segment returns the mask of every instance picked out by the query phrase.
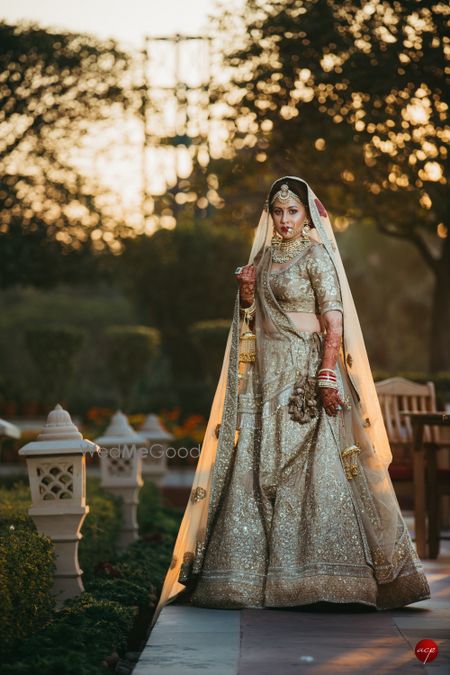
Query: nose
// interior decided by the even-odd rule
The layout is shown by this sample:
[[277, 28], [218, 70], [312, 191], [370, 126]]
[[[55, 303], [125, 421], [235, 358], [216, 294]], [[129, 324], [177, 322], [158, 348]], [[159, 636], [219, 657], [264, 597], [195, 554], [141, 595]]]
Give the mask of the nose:
[[281, 219], [281, 223], [283, 223], [287, 221], [287, 219], [288, 213], [283, 211], [282, 214]]

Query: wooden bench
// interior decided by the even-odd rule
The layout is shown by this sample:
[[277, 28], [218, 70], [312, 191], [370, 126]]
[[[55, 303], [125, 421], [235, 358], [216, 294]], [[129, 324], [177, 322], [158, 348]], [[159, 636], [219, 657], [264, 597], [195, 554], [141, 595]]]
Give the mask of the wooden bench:
[[[400, 411], [427, 412], [436, 412], [436, 399], [434, 383], [430, 381], [424, 384], [419, 383], [400, 377], [394, 377], [374, 383], [376, 388], [393, 456], [393, 460], [389, 467], [389, 471], [401, 508], [410, 509], [414, 508], [413, 461], [412, 451], [413, 439], [413, 432], [410, 419], [400, 414]], [[436, 452], [437, 472], [437, 483], [434, 496], [439, 499], [439, 519], [441, 527], [448, 528], [450, 523], [450, 499], [449, 495], [450, 477], [450, 442], [443, 437], [441, 428], [427, 426], [424, 430], [424, 440], [425, 446], [433, 446]]]

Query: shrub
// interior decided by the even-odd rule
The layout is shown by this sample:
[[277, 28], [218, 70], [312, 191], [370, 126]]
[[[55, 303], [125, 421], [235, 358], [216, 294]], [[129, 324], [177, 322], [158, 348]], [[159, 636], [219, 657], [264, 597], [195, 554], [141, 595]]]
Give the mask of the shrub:
[[213, 385], [217, 380], [220, 374], [220, 370], [223, 359], [227, 338], [230, 327], [230, 320], [225, 320], [218, 319], [214, 320], [206, 320], [197, 322], [192, 325], [189, 330], [189, 334], [196, 349], [201, 363], [210, 385]]
[[[29, 486], [21, 481], [17, 481], [8, 489], [0, 488], [0, 594], [5, 604], [0, 619], [1, 650], [6, 653], [15, 648], [16, 644], [36, 631], [48, 619], [55, 602], [51, 594], [54, 572], [54, 546], [50, 539], [37, 533], [34, 523], [28, 512], [31, 502]], [[102, 490], [97, 478], [87, 478], [87, 491], [90, 510], [82, 526], [83, 537], [79, 545], [79, 559], [84, 573], [83, 580], [93, 576], [93, 568], [98, 561], [115, 556], [115, 545], [120, 528], [121, 518], [121, 499]]]
[[[90, 511], [83, 524], [83, 538], [80, 543], [80, 558], [83, 562], [85, 592], [65, 602], [61, 610], [55, 611], [51, 590], [54, 570], [54, 553], [51, 541], [39, 535], [27, 511], [30, 502], [28, 485], [16, 482], [11, 490], [0, 490], [3, 503], [0, 514], [0, 593], [4, 601], [4, 610], [0, 620], [0, 627], [2, 639], [3, 675], [33, 675], [37, 672], [58, 675], [100, 675], [127, 650], [137, 651], [143, 647], [148, 633], [148, 628], [170, 560], [174, 540], [182, 513], [161, 505], [159, 489], [152, 483], [146, 482], [140, 492], [138, 520], [142, 537], [117, 555], [114, 543], [120, 526], [120, 501], [101, 488], [98, 479], [89, 477], [87, 488]], [[9, 530], [11, 516], [15, 530]]]
[[25, 335], [26, 346], [31, 356], [35, 367], [37, 384], [43, 400], [53, 404], [63, 399], [66, 394], [69, 383], [75, 367], [75, 356], [79, 351], [85, 339], [85, 331], [76, 327], [66, 326], [50, 326], [27, 329]]
[[14, 662], [3, 664], [2, 675], [33, 675], [37, 672], [58, 675], [96, 675], [106, 671], [101, 661], [113, 651], [124, 652], [127, 644], [127, 637], [137, 612], [136, 608], [123, 606], [116, 602], [97, 598], [86, 592], [73, 599], [67, 600], [62, 610], [54, 615], [53, 621], [22, 643], [14, 655]]
[[169, 507], [162, 506], [161, 501], [161, 494], [159, 489], [153, 482], [146, 480], [139, 493], [139, 502], [137, 512], [137, 517], [140, 535], [144, 536], [150, 533], [165, 533], [170, 537], [175, 537], [178, 531], [181, 514], [176, 510]]
[[17, 526], [21, 524], [26, 525], [35, 530], [33, 523], [28, 514], [28, 510], [31, 505], [31, 500], [30, 489], [28, 483], [21, 479], [16, 478], [12, 485], [6, 481], [0, 489], [0, 528], [4, 527], [6, 528], [12, 525]]
[[55, 567], [53, 543], [50, 539], [37, 533], [31, 520], [23, 520], [7, 526], [3, 520], [0, 530], [0, 596], [2, 600], [2, 610], [0, 614], [0, 652], [3, 656], [14, 648], [39, 626], [45, 625], [50, 619], [55, 602], [51, 592]]
[[97, 599], [101, 599], [113, 601], [125, 606], [130, 607], [135, 606], [140, 608], [144, 608], [155, 604], [156, 600], [156, 595], [153, 586], [146, 588], [132, 580], [121, 577], [117, 578], [107, 578], [98, 576], [85, 584], [85, 590], [94, 595]]
[[116, 543], [119, 535], [121, 524], [121, 498], [114, 495], [101, 488], [99, 478], [87, 477], [87, 500], [90, 510], [83, 523], [81, 531], [82, 538], [79, 544], [79, 559], [80, 565], [83, 570], [83, 581], [90, 579], [93, 575], [94, 568], [100, 561], [112, 558], [116, 555]]
[[113, 382], [120, 394], [120, 407], [128, 408], [133, 390], [142, 371], [148, 362], [155, 354], [160, 342], [160, 334], [156, 329], [138, 325], [128, 326], [119, 325], [108, 327], [103, 334], [102, 341], [106, 359]]

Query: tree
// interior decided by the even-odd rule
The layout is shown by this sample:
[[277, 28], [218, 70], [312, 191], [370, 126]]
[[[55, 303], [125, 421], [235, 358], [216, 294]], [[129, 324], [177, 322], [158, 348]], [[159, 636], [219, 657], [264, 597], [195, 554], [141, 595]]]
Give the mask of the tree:
[[131, 67], [131, 59], [112, 41], [101, 42], [88, 35], [50, 32], [35, 26], [14, 26], [2, 23], [0, 29], [0, 123], [2, 130], [0, 145], [0, 265], [2, 286], [25, 282], [37, 285], [50, 285], [61, 279], [75, 281], [92, 275], [93, 253], [111, 250], [118, 253], [120, 246], [117, 237], [131, 232], [126, 225], [116, 222], [113, 209], [105, 206], [105, 189], [77, 168], [74, 155], [88, 132], [95, 125], [135, 109], [135, 93], [126, 83], [125, 77]]
[[[450, 241], [445, 224], [448, 193], [444, 173], [447, 137], [444, 62], [446, 9], [443, 3], [431, 2], [376, 0], [369, 2], [326, 0], [287, 0], [271, 3], [260, 0], [247, 0], [241, 14], [240, 47], [228, 49], [224, 62], [234, 73], [229, 84], [219, 87], [215, 96], [229, 104], [230, 142], [235, 149], [237, 166], [233, 176], [248, 175], [255, 167], [267, 165], [271, 175], [278, 176], [291, 165], [313, 185], [318, 184], [329, 208], [337, 215], [335, 222], [345, 224], [364, 218], [372, 220], [384, 234], [407, 241], [417, 248], [434, 275], [430, 360], [433, 371], [450, 369]], [[229, 15], [225, 11], [217, 24], [223, 35]]]
[[157, 330], [146, 326], [132, 325], [112, 325], [107, 328], [102, 337], [102, 342], [111, 380], [118, 390], [119, 398], [119, 406], [122, 411], [129, 412], [134, 389], [144, 368], [155, 355], [160, 344], [160, 336]]
[[143, 236], [127, 240], [124, 252], [118, 262], [118, 276], [139, 309], [141, 321], [160, 330], [164, 347], [169, 355], [174, 373], [174, 381], [199, 379], [199, 359], [190, 334], [192, 324], [202, 320], [227, 319], [230, 325], [237, 285], [233, 273], [237, 265], [245, 263], [248, 257], [248, 232], [242, 232], [238, 228], [213, 226], [207, 219], [195, 222], [185, 213], [175, 230], [160, 229], [150, 238]]
[[26, 345], [35, 367], [37, 388], [40, 392], [42, 402], [53, 406], [64, 399], [71, 383], [71, 379], [75, 371], [76, 359], [85, 339], [85, 332], [77, 327], [68, 325], [64, 326], [29, 327], [25, 334]]

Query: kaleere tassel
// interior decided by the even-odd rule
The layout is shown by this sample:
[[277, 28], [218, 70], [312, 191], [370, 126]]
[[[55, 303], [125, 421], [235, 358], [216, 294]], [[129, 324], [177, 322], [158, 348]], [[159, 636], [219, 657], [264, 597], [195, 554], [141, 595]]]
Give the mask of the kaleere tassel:
[[348, 447], [341, 451], [341, 455], [343, 462], [345, 473], [348, 480], [352, 480], [358, 473], [357, 460], [357, 456], [362, 450], [355, 444]]
[[312, 419], [318, 417], [319, 413], [319, 404], [317, 396], [317, 380], [304, 375], [295, 382], [292, 394], [289, 400], [288, 407], [289, 414], [292, 420], [303, 424], [308, 422]]
[[256, 358], [256, 336], [250, 327], [250, 322], [255, 313], [256, 303], [255, 300], [250, 307], [244, 308], [241, 310], [244, 316], [243, 320], [239, 346], [239, 362], [250, 363], [255, 362]]

